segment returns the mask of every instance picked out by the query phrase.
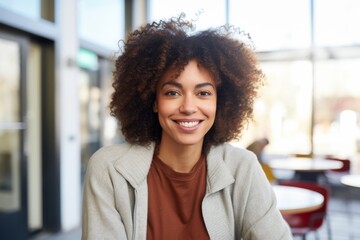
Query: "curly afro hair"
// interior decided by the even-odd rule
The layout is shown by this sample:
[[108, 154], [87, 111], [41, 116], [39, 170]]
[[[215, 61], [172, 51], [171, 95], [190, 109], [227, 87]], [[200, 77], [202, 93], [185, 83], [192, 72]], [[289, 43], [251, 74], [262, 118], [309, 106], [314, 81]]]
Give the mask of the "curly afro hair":
[[152, 142], [159, 143], [161, 139], [161, 129], [157, 114], [153, 110], [153, 105], [155, 101], [157, 84], [165, 72], [170, 68], [177, 68], [177, 75], [181, 72], [190, 60], [195, 60], [209, 71], [215, 81], [217, 92], [217, 110], [214, 124], [205, 137], [205, 143], [207, 150], [210, 146], [220, 144], [238, 138], [246, 125], [252, 117], [253, 103], [258, 91], [257, 90], [263, 81], [263, 72], [258, 68], [256, 57], [249, 45], [231, 36], [237, 29], [224, 26], [214, 29], [210, 29], [190, 34], [193, 29], [192, 23], [185, 20], [183, 14], [180, 17], [148, 24], [131, 33], [124, 45], [123, 53], [116, 59], [113, 75], [114, 80], [113, 84], [114, 90], [110, 104], [111, 115], [115, 117], [120, 123], [122, 132], [127, 142], [139, 145], [147, 145]]

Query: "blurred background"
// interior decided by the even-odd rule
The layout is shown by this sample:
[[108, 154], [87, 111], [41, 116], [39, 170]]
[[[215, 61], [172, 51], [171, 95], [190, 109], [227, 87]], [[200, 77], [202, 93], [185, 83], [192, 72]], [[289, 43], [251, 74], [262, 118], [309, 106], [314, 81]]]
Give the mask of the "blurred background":
[[265, 150], [267, 157], [298, 154], [307, 155], [333, 155], [346, 157], [352, 161], [352, 173], [360, 173], [359, 155], [360, 151], [360, 64], [360, 0], [150, 0], [0, 0], [0, 239], [25, 239], [47, 232], [53, 233], [73, 231], [81, 225], [81, 201], [82, 183], [88, 159], [101, 146], [121, 142], [124, 138], [117, 132], [117, 123], [109, 114], [108, 108], [114, 59], [119, 53], [122, 39], [126, 39], [127, 33], [147, 22], [175, 17], [184, 11], [187, 19], [195, 19], [196, 30], [228, 24], [234, 25], [250, 35], [262, 68], [266, 75], [267, 81], [260, 91], [260, 96], [255, 105], [254, 118], [240, 139], [231, 143], [244, 148], [257, 139], [265, 137], [270, 141]]

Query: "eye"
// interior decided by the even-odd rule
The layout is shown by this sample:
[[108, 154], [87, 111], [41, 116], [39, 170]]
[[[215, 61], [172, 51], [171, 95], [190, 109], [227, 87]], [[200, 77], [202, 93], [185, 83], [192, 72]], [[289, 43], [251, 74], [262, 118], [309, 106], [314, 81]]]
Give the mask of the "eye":
[[212, 92], [203, 90], [201, 91], [199, 91], [198, 94], [200, 96], [211, 96], [212, 94]]
[[170, 91], [166, 91], [164, 95], [167, 96], [179, 96], [180, 94], [180, 93], [174, 90], [168, 90]]

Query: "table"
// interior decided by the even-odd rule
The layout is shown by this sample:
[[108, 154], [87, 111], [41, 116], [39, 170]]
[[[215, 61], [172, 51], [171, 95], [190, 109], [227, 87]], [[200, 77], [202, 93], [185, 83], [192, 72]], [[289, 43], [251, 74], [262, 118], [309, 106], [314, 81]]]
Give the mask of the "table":
[[342, 163], [337, 161], [328, 160], [321, 158], [316, 158], [294, 157], [289, 158], [275, 159], [270, 161], [269, 164], [270, 168], [285, 170], [292, 170], [296, 171], [296, 177], [301, 180], [305, 180], [317, 182], [319, 180], [319, 176], [323, 175], [325, 171], [330, 170], [340, 169], [342, 167]]
[[277, 204], [278, 208], [282, 214], [294, 214], [299, 213], [316, 210], [321, 207], [324, 201], [324, 197], [320, 193], [303, 188], [298, 187], [288, 186], [274, 185], [273, 187], [275, 194], [277, 198]]
[[341, 183], [345, 185], [353, 187], [360, 188], [360, 175], [354, 174], [349, 174], [351, 175], [346, 175], [342, 177], [341, 178]]

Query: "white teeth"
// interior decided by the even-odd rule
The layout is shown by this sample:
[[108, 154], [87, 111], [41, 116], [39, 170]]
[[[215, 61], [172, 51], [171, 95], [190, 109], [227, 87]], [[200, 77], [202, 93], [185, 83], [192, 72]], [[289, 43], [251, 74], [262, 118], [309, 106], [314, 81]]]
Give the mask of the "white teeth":
[[195, 121], [191, 122], [179, 122], [180, 125], [184, 127], [192, 127], [196, 126], [199, 122], [200, 121]]

